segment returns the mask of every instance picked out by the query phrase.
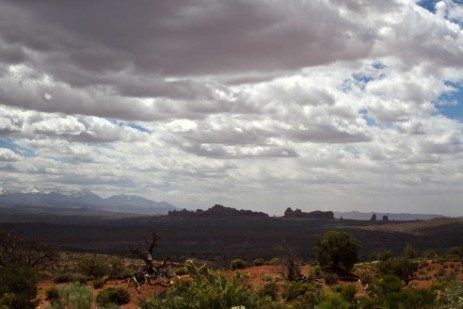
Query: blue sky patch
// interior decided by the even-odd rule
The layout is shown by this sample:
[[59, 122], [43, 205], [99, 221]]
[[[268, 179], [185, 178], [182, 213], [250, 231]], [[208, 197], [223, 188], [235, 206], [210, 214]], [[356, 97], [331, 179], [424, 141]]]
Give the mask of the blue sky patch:
[[417, 4], [429, 11], [433, 13], [437, 12], [436, 11], [435, 6], [440, 0], [422, 0], [418, 2], [417, 3]]
[[[442, 0], [422, 0], [416, 3], [418, 4], [418, 5], [424, 8], [434, 14], [436, 13], [436, 4]], [[461, 26], [463, 26], [463, 24], [461, 20], [454, 19], [452, 18], [447, 18], [451, 21]], [[453, 0], [452, 3], [458, 5], [463, 5], [463, 0]]]
[[372, 76], [360, 73], [354, 73], [352, 76], [355, 83], [361, 90], [364, 90], [366, 85], [371, 81], [375, 79]]
[[124, 126], [132, 128], [144, 133], [150, 133], [152, 132], [142, 126], [134, 122], [122, 121], [110, 118], [107, 118], [107, 120], [116, 125], [120, 127], [124, 127]]
[[387, 66], [382, 63], [378, 61], [378, 62], [371, 63], [373, 64], [371, 66], [376, 69], [378, 70], [382, 70], [386, 68], [386, 67]]
[[463, 82], [457, 83], [447, 81], [446, 85], [450, 86], [456, 90], [448, 92], [442, 94], [433, 102], [437, 109], [439, 113], [451, 119], [459, 120], [463, 122]]
[[352, 91], [354, 87], [357, 87], [363, 91], [365, 88], [366, 84], [375, 79], [371, 76], [366, 74], [360, 73], [353, 73], [351, 78], [344, 80], [342, 84], [340, 86], [340, 90], [345, 93], [348, 93]]
[[9, 149], [13, 151], [19, 147], [13, 142], [12, 143], [12, 139], [8, 138], [0, 138], [0, 148], [5, 148]]
[[17, 154], [22, 156], [25, 157], [35, 157], [36, 155], [34, 151], [20, 147], [10, 138], [0, 138], [0, 148], [4, 148], [9, 149]]
[[369, 117], [367, 109], [362, 109], [358, 112], [367, 123], [368, 126], [377, 126], [378, 124], [373, 118]]
[[126, 125], [137, 130], [141, 132], [147, 133], [151, 133], [152, 132], [142, 126], [138, 124], [132, 122], [128, 122], [127, 124], [126, 122]]

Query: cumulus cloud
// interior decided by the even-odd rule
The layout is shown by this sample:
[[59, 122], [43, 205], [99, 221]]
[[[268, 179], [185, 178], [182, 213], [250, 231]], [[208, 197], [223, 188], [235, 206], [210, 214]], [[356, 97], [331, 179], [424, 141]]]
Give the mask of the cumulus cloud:
[[4, 148], [0, 148], [0, 161], [4, 162], [19, 161], [21, 160], [21, 157], [11, 150], [9, 149]]

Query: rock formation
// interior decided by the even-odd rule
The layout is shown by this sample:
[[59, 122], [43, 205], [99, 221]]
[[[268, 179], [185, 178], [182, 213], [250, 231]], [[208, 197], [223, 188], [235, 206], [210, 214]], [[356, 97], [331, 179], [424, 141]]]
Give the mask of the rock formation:
[[323, 219], [334, 219], [334, 213], [331, 211], [322, 211], [318, 210], [310, 212], [303, 212], [299, 209], [294, 210], [294, 211], [290, 208], [288, 207], [285, 212], [284, 215], [285, 218], [302, 218]]
[[247, 217], [268, 217], [268, 214], [261, 212], [257, 212], [249, 210], [237, 210], [237, 209], [217, 204], [205, 211], [199, 209], [195, 211], [189, 211], [184, 209], [179, 211], [175, 210], [173, 211], [169, 211], [168, 216], [176, 218], [212, 218]]

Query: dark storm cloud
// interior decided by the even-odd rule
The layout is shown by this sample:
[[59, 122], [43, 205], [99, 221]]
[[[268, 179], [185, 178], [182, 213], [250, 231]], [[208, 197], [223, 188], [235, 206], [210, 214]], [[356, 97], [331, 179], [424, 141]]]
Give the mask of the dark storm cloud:
[[36, 51], [48, 53], [42, 68], [70, 81], [71, 78], [57, 68], [57, 64], [66, 63], [82, 70], [102, 74], [106, 72], [118, 72], [131, 65], [142, 74], [154, 72], [162, 76], [202, 75], [292, 69], [329, 62], [335, 60], [355, 58], [369, 51], [370, 44], [363, 36], [348, 32], [357, 27], [337, 16], [338, 12], [315, 2], [289, 1], [283, 4], [265, 1], [215, 1], [199, 0], [186, 2], [178, 0], [166, 1], [111, 1], [7, 1], [2, 14], [2, 39], [11, 44], [19, 44]]

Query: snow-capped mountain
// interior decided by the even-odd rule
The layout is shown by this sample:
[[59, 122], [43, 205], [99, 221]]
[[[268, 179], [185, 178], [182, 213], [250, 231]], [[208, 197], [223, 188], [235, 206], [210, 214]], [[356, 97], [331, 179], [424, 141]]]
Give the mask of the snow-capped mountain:
[[0, 207], [23, 206], [41, 206], [57, 208], [89, 208], [102, 209], [114, 211], [132, 213], [152, 215], [159, 214], [167, 214], [167, 211], [177, 209], [172, 205], [165, 202], [157, 202], [134, 195], [117, 195], [109, 197], [105, 199], [94, 193], [88, 190], [72, 192], [66, 194], [56, 190], [41, 190], [36, 187], [24, 191], [18, 192], [9, 192], [4, 189], [0, 195]]

